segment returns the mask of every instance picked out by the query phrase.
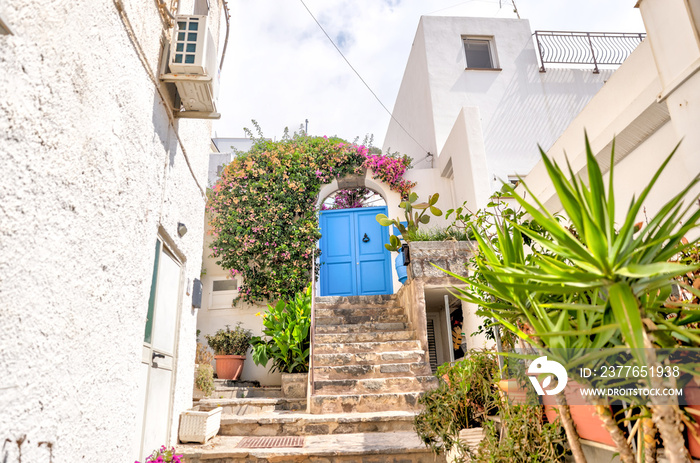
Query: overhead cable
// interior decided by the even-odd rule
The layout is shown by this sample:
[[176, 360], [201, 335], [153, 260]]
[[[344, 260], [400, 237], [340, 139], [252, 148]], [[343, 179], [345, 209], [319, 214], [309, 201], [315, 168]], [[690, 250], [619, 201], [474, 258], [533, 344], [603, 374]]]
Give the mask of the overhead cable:
[[300, 1], [315, 22], [348, 65], [383, 108], [402, 130], [422, 149], [427, 153], [429, 153], [427, 149], [425, 149], [419, 141], [414, 138], [411, 134], [393, 115], [383, 103], [376, 94], [353, 66], [316, 18], [305, 3], [304, 0], [300, 0]]

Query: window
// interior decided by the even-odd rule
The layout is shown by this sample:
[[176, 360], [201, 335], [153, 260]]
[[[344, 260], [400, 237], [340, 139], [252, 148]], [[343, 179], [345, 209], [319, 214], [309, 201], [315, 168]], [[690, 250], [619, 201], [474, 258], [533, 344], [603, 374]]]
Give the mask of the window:
[[230, 279], [222, 278], [213, 280], [212, 283], [211, 296], [209, 309], [231, 309], [233, 299], [238, 296], [238, 288], [239, 284], [236, 279]]
[[469, 37], [464, 37], [463, 39], [467, 65], [467, 69], [498, 69], [494, 61], [493, 46], [493, 42], [492, 38], [481, 37], [477, 38]]

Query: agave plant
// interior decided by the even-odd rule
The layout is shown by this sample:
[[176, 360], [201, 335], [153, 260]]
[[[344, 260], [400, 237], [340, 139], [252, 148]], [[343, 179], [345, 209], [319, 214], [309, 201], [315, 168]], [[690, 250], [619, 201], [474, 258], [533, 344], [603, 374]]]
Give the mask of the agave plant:
[[[693, 346], [700, 346], [700, 331], [687, 326], [698, 320], [698, 311], [681, 303], [665, 306], [675, 278], [700, 267], [668, 261], [696, 243], [684, 240], [685, 235], [700, 224], [700, 212], [696, 205], [697, 195], [689, 198], [689, 193], [698, 182], [696, 177], [645, 223], [637, 220], [645, 201], [676, 150], [667, 157], [638, 197], [633, 197], [618, 229], [615, 222], [616, 203], [613, 185], [614, 145], [611, 155], [607, 192], [602, 172], [586, 137], [587, 181], [577, 178], [567, 161], [566, 171], [541, 151], [541, 156], [569, 224], [563, 223], [554, 216], [523, 182], [531, 201], [507, 184], [506, 189], [543, 231], [537, 231], [513, 221], [498, 227], [498, 238], [495, 243], [483, 240], [475, 229], [479, 250], [476, 263], [488, 284], [466, 281], [502, 301], [497, 304], [482, 300], [476, 301], [470, 290], [460, 290], [460, 297], [484, 306], [484, 313], [497, 319], [508, 329], [532, 344], [542, 347], [566, 347], [570, 357], [562, 360], [569, 364], [584, 360], [575, 358], [577, 350], [601, 347], [624, 343], [630, 349], [639, 365], [657, 366], [661, 363], [653, 348], [676, 346], [678, 340]], [[663, 439], [667, 457], [672, 463], [688, 461], [682, 434], [682, 415], [676, 397], [651, 397], [650, 414]], [[619, 449], [622, 462], [634, 462], [635, 458], [625, 438], [615, 426], [608, 428]], [[522, 246], [525, 236], [544, 250], [526, 256]], [[643, 426], [648, 434], [641, 442], [653, 442], [654, 427], [646, 420]], [[515, 320], [525, 321], [532, 327], [533, 335], [518, 329]], [[664, 378], [649, 378], [651, 387], [662, 387]], [[674, 378], [667, 378], [673, 387]], [[605, 407], [598, 408], [605, 415]]]

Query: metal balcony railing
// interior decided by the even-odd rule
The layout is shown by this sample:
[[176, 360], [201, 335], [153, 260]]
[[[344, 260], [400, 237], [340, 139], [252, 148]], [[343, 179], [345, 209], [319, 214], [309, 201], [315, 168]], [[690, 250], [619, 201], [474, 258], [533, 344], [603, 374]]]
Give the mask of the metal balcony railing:
[[545, 64], [592, 64], [594, 74], [599, 72], [598, 65], [619, 65], [625, 60], [646, 36], [646, 33], [611, 33], [589, 32], [541, 31], [534, 31], [541, 62], [540, 72], [546, 72]]

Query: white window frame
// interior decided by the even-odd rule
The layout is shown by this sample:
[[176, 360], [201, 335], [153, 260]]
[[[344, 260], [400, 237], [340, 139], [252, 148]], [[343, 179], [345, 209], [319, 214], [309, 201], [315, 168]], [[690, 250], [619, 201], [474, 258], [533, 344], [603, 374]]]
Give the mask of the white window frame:
[[[225, 276], [219, 277], [212, 277], [210, 281], [212, 282], [209, 286], [209, 299], [208, 310], [217, 310], [230, 309], [233, 307], [230, 303], [226, 306], [222, 306], [214, 307], [214, 286], [215, 282], [220, 281], [232, 281], [232, 279]], [[231, 301], [239, 295], [238, 290], [227, 290], [223, 291], [216, 291], [216, 295], [219, 296], [231, 297]], [[234, 279], [240, 287], [240, 282], [238, 278]]]
[[[499, 62], [498, 62], [494, 37], [492, 36], [475, 36], [470, 35], [466, 36], [462, 36], [462, 45], [464, 53], [466, 66], [466, 70], [500, 70]], [[468, 41], [472, 41], [487, 42], [491, 64], [491, 67], [475, 67], [469, 66], [466, 47]]]

